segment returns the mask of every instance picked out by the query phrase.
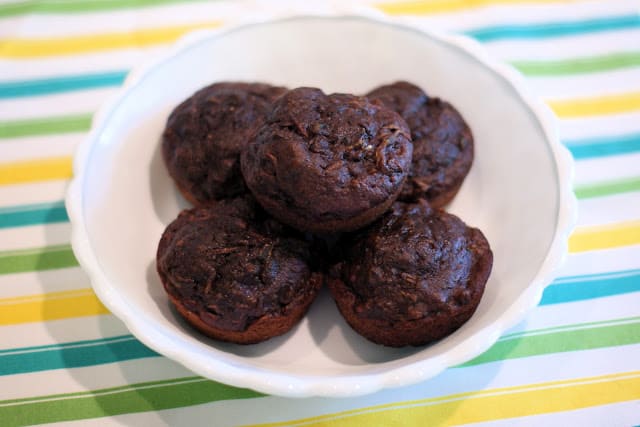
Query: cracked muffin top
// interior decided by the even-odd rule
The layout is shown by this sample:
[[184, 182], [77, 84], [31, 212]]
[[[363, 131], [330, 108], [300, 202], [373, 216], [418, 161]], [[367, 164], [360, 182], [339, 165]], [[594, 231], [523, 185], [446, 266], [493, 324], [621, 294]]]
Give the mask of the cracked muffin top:
[[326, 94], [316, 88], [297, 88], [286, 93], [275, 102], [272, 111], [242, 154], [242, 171], [247, 185], [262, 206], [275, 217], [299, 230], [315, 232], [331, 232], [353, 230], [372, 222], [384, 212], [395, 200], [411, 167], [412, 145], [408, 126], [398, 114], [380, 103], [372, 102], [365, 98], [346, 94]]

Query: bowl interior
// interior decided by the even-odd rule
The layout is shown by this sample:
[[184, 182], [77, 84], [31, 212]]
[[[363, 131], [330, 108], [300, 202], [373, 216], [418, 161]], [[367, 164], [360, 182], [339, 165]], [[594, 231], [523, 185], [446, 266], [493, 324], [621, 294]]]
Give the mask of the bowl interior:
[[[357, 18], [299, 18], [271, 23], [252, 25], [206, 38], [186, 47], [142, 76], [104, 120], [89, 153], [82, 189], [84, 218], [91, 247], [110, 285], [101, 295], [118, 294], [136, 313], [137, 321], [159, 330], [175, 344], [173, 357], [185, 350], [205, 363], [212, 358], [263, 372], [310, 376], [329, 376], [373, 374], [464, 349], [472, 336], [495, 325], [516, 300], [523, 297], [544, 260], [554, 235], [558, 210], [558, 185], [553, 156], [537, 119], [512, 87], [498, 74], [454, 44], [408, 29]], [[352, 332], [342, 319], [325, 291], [300, 325], [286, 335], [258, 345], [242, 346], [220, 343], [204, 338], [187, 327], [170, 307], [155, 271], [155, 248], [164, 229], [187, 204], [180, 197], [165, 169], [158, 146], [167, 115], [178, 103], [199, 88], [215, 81], [230, 80], [260, 81], [287, 86], [317, 86], [328, 92], [364, 93], [374, 87], [403, 78], [421, 86], [428, 94], [446, 99], [459, 109], [474, 132], [476, 157], [471, 172], [449, 210], [485, 233], [494, 251], [494, 268], [481, 303], [472, 319], [452, 335], [426, 348], [392, 349], [374, 345]]]

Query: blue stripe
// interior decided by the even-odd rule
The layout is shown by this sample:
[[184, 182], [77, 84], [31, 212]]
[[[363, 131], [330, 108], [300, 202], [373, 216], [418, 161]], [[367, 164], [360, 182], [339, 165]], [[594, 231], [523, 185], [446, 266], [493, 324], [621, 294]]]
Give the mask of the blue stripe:
[[123, 83], [127, 75], [128, 71], [112, 71], [101, 73], [65, 76], [31, 80], [0, 82], [0, 99], [6, 98], [36, 96], [53, 94], [63, 92], [119, 86]]
[[69, 221], [63, 200], [54, 202], [15, 206], [8, 208], [0, 208], [0, 229], [4, 228], [44, 224], [64, 222]]
[[580, 276], [564, 278], [557, 280], [546, 288], [541, 301], [539, 305], [546, 305], [578, 301], [622, 294], [640, 291], [640, 270], [629, 270], [625, 271], [606, 273], [594, 275]]
[[105, 339], [81, 341], [57, 345], [13, 349], [0, 351], [0, 376], [56, 369], [83, 367], [149, 357], [155, 357], [160, 356], [130, 335], [125, 335]]
[[532, 39], [568, 36], [607, 31], [640, 28], [640, 14], [634, 14], [632, 15], [626, 15], [578, 21], [564, 21], [548, 23], [517, 25], [508, 25], [482, 28], [466, 31], [466, 34], [480, 41], [485, 42], [511, 38], [520, 39]]
[[640, 133], [635, 134], [621, 135], [596, 138], [574, 141], [564, 141], [564, 143], [571, 152], [574, 158], [578, 160], [591, 158], [625, 154], [632, 153], [640, 151]]

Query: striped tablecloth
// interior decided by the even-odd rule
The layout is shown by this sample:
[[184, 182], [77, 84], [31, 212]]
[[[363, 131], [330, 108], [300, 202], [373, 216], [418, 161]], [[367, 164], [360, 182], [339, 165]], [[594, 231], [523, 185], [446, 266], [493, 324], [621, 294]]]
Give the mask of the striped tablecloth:
[[259, 14], [288, 9], [292, 4], [275, 0], [250, 3], [165, 0], [12, 0], [0, 3], [0, 426], [48, 423], [107, 425], [315, 425], [338, 426], [383, 425], [457, 425], [471, 423], [498, 425], [576, 425], [627, 426], [640, 424], [640, 21], [638, 1], [468, 0], [366, 4], [403, 19], [420, 20], [435, 28], [467, 34], [484, 44], [491, 55], [516, 67], [558, 116], [561, 138], [576, 159], [575, 192], [579, 200], [579, 224], [570, 242], [570, 254], [559, 279], [548, 287], [539, 306], [521, 324], [502, 337], [489, 351], [464, 366], [452, 368], [428, 382], [357, 398], [339, 399], [314, 398], [295, 400], [263, 395], [205, 380], [143, 346], [97, 300], [70, 250], [68, 220], [63, 204], [74, 148], [86, 136], [93, 113], [122, 83], [130, 68], [156, 57], [181, 35], [196, 28], [217, 26], [244, 13]]

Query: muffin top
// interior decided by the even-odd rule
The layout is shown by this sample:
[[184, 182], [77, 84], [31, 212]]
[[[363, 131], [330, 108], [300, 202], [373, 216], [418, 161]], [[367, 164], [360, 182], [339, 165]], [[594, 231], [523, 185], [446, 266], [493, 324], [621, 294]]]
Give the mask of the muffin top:
[[198, 314], [203, 322], [217, 328], [234, 331], [243, 331], [256, 320], [266, 315], [277, 316], [284, 314], [287, 306], [308, 299], [309, 294], [317, 292], [317, 284], [310, 284], [313, 273], [311, 265], [312, 253], [309, 243], [298, 237], [295, 231], [283, 226], [265, 215], [250, 197], [224, 200], [210, 206], [185, 210], [166, 229], [160, 241], [157, 256], [157, 269], [167, 292], [178, 300], [189, 310]]
[[374, 103], [363, 97], [345, 94], [325, 94], [316, 88], [298, 88], [288, 92], [277, 100], [271, 113], [252, 139], [242, 156], [242, 169], [247, 185], [266, 210], [281, 220], [299, 229], [310, 231], [340, 231], [357, 228], [375, 220], [375, 216], [351, 225], [350, 220], [366, 214], [370, 210], [395, 200], [411, 167], [412, 145], [408, 126], [398, 114], [379, 103]]
[[240, 170], [240, 154], [255, 128], [262, 123], [271, 109], [272, 102], [287, 89], [256, 83], [223, 82], [211, 85], [199, 90], [173, 110], [168, 120], [163, 136], [163, 156], [170, 174], [185, 197], [194, 204], [198, 205], [244, 193], [246, 189]]
[[442, 207], [454, 197], [470, 169], [474, 154], [472, 133], [460, 113], [450, 104], [438, 98], [429, 98], [422, 89], [408, 82], [396, 82], [396, 83], [379, 87], [368, 93], [367, 97], [381, 102], [401, 115], [409, 126], [414, 146], [411, 172], [403, 188], [399, 199], [405, 201], [415, 201], [422, 197], [426, 198], [432, 206]]
[[457, 217], [438, 209], [433, 209], [424, 201], [414, 204], [396, 202], [388, 213], [373, 225], [347, 239], [344, 260], [333, 269], [332, 275], [342, 281], [346, 287], [355, 297], [353, 310], [355, 315], [365, 318], [382, 320], [389, 323], [418, 320], [443, 315], [454, 318], [469, 305], [477, 305], [481, 296], [492, 265], [492, 255], [488, 242], [478, 229], [469, 227]]

